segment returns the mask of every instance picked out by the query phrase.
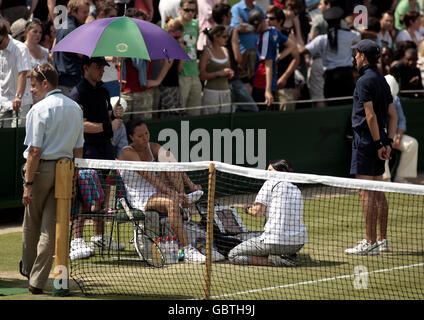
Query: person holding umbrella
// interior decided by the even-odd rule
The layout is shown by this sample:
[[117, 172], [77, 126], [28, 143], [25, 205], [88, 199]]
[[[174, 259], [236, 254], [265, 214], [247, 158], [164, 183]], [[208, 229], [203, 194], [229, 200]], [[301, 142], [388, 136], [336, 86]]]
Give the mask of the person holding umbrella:
[[[115, 160], [115, 155], [111, 141], [114, 132], [122, 126], [123, 107], [117, 103], [112, 109], [109, 92], [103, 86], [102, 78], [104, 71], [104, 67], [108, 65], [104, 57], [94, 57], [82, 56], [82, 64], [84, 73], [84, 77], [71, 92], [70, 97], [75, 101], [82, 106], [83, 111], [84, 129], [84, 139], [83, 158], [88, 159], [100, 159]], [[111, 250], [119, 250], [123, 249], [114, 242], [108, 236], [104, 235], [104, 228], [103, 221], [94, 218], [94, 231], [95, 235], [90, 239], [91, 248], [88, 247], [83, 238], [84, 219], [80, 217], [75, 221], [74, 238], [71, 243], [71, 259], [88, 257], [93, 253], [93, 249], [99, 247], [108, 247], [110, 242]], [[106, 176], [106, 174], [100, 175], [98, 176]]]

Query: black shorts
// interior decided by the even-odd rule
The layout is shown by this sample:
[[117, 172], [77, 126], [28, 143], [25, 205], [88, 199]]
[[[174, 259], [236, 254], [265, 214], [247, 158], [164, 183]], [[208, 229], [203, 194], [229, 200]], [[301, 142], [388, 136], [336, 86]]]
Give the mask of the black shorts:
[[356, 175], [379, 176], [383, 174], [385, 170], [385, 161], [378, 158], [378, 154], [373, 142], [373, 140], [369, 132], [359, 132], [353, 131], [352, 154], [350, 173], [352, 175]]
[[101, 143], [84, 143], [83, 150], [83, 158], [86, 159], [94, 159], [109, 160], [113, 160], [115, 159], [113, 146], [112, 146], [111, 142], [105, 142]]

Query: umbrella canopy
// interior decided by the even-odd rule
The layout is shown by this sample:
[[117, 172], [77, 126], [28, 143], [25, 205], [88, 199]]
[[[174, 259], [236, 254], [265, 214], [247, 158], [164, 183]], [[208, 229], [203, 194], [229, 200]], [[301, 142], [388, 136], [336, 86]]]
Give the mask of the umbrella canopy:
[[138, 58], [148, 60], [168, 59], [191, 60], [175, 39], [165, 31], [156, 25], [146, 21], [123, 16], [118, 17], [99, 19], [83, 25], [74, 30], [58, 43], [51, 51], [61, 51], [82, 54], [91, 57], [104, 56], [125, 57]]

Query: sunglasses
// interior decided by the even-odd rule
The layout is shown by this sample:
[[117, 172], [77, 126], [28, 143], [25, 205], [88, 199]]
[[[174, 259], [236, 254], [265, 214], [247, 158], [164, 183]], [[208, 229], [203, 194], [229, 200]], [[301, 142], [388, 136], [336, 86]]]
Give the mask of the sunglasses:
[[187, 13], [191, 13], [189, 12], [194, 13], [196, 12], [196, 9], [184, 8], [182, 8], [183, 11]]
[[40, 69], [40, 65], [37, 65], [34, 70], [38, 73], [42, 75], [44, 79], [44, 80], [48, 80], [47, 79], [45, 75]]

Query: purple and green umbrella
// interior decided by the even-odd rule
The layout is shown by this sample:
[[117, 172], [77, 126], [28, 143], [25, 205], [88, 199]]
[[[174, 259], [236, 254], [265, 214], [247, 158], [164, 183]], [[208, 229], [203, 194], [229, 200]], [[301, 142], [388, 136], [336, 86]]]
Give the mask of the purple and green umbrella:
[[91, 57], [108, 56], [119, 57], [138, 58], [148, 60], [168, 59], [191, 60], [176, 40], [168, 33], [156, 25], [149, 22], [124, 16], [119, 17], [106, 18], [93, 21], [79, 27], [70, 33], [55, 46], [52, 51], [61, 51], [82, 54]]

